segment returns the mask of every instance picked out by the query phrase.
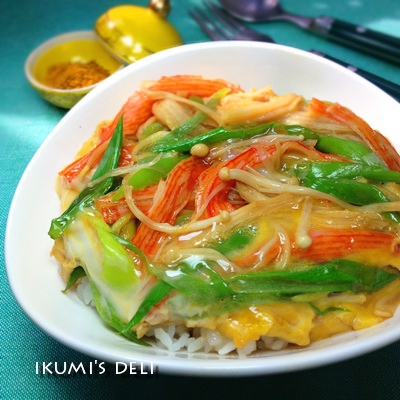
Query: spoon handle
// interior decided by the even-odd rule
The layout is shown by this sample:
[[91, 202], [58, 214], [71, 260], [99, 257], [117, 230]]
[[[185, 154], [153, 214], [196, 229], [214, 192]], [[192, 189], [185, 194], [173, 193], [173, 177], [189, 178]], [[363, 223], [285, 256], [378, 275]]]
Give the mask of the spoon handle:
[[323, 16], [314, 20], [310, 27], [311, 30], [333, 40], [338, 41], [346, 45], [357, 49], [364, 52], [368, 53], [396, 64], [400, 64], [400, 38], [372, 30], [347, 22], [329, 17]]
[[311, 53], [321, 56], [338, 64], [345, 67], [363, 77], [383, 90], [393, 97], [395, 99], [400, 102], [400, 85], [380, 77], [376, 75], [357, 67], [350, 64], [346, 62], [316, 50], [310, 50]]

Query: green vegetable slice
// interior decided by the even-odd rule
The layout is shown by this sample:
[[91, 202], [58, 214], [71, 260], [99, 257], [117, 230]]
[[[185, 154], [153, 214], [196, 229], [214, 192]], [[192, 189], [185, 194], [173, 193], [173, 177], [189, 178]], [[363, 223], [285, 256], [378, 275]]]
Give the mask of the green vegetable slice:
[[[65, 230], [75, 217], [80, 210], [91, 205], [95, 199], [107, 193], [113, 185], [114, 179], [110, 177], [105, 179], [97, 184], [86, 186], [77, 196], [66, 210], [58, 217], [53, 219], [48, 234], [52, 239], [56, 239], [62, 236]], [[123, 134], [123, 127], [122, 116], [117, 125], [100, 163], [95, 172], [91, 180], [91, 182], [101, 177], [118, 166], [121, 151]]]
[[328, 178], [306, 178], [301, 181], [303, 185], [311, 188], [334, 196], [342, 200], [352, 204], [359, 205], [388, 202], [388, 198], [376, 187], [367, 183], [344, 179], [333, 180]]
[[314, 162], [297, 164], [295, 167], [295, 172], [298, 177], [303, 178], [309, 178], [352, 179], [362, 177], [369, 180], [379, 182], [394, 182], [400, 184], [400, 172], [390, 170], [375, 166], [366, 165], [361, 163], [343, 162], [329, 161], [331, 162]]
[[229, 286], [237, 293], [255, 293], [285, 295], [291, 295], [305, 293], [330, 292], [335, 292], [350, 291], [355, 293], [362, 292], [372, 292], [377, 290], [398, 277], [396, 273], [390, 273], [383, 269], [344, 259], [337, 259], [330, 262], [321, 264], [310, 268], [305, 269], [244, 274], [232, 276], [226, 280]]
[[[385, 203], [390, 201], [383, 192], [373, 185], [368, 183], [355, 181], [350, 179], [334, 179], [336, 180], [326, 178], [309, 177], [301, 180], [302, 185], [336, 197], [351, 204], [362, 206], [365, 205], [377, 203]], [[398, 223], [400, 222], [400, 213], [396, 212], [385, 212], [383, 214], [386, 218]]]
[[62, 293], [66, 293], [71, 287], [73, 287], [78, 280], [83, 277], [86, 276], [86, 272], [80, 265], [72, 270], [65, 288]]
[[193, 256], [186, 259], [176, 267], [172, 268], [153, 268], [153, 273], [195, 303], [204, 304], [216, 301], [220, 299], [233, 294], [229, 286], [213, 268], [214, 266], [212, 262], [208, 262], [196, 256]]
[[314, 132], [307, 128], [297, 125], [285, 125], [275, 122], [270, 123], [253, 127], [243, 128], [235, 128], [219, 127], [200, 135], [194, 137], [157, 147], [152, 148], [151, 151], [156, 152], [176, 151], [183, 152], [189, 152], [194, 145], [201, 143], [208, 145], [233, 139], [248, 139], [252, 137], [279, 133], [291, 135], [302, 135], [306, 138], [318, 139], [318, 137]]
[[327, 153], [339, 155], [347, 158], [354, 161], [363, 163], [365, 164], [378, 166], [383, 167], [384, 165], [377, 155], [368, 147], [362, 143], [352, 140], [345, 139], [329, 136], [320, 135], [317, 142], [316, 147], [318, 150]]

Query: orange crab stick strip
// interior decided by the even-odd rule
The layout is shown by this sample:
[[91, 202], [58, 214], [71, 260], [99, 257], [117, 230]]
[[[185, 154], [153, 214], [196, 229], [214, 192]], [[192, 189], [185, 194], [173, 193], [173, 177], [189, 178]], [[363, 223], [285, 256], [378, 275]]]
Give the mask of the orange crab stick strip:
[[[108, 144], [109, 140], [105, 140], [100, 143], [90, 151], [83, 156], [77, 159], [61, 171], [60, 170], [59, 175], [63, 176], [69, 181], [67, 182], [72, 182], [78, 175], [83, 174], [87, 172], [100, 162], [101, 159]], [[132, 143], [122, 146], [119, 166], [125, 166], [129, 164], [131, 159], [131, 154], [133, 147], [133, 143]]]
[[61, 171], [59, 175], [64, 176], [71, 183], [77, 176], [90, 170], [99, 162], [111, 137], [117, 123], [121, 115], [123, 115], [123, 132], [124, 136], [136, 133], [137, 129], [152, 115], [152, 106], [155, 100], [152, 100], [145, 94], [141, 92], [137, 92], [131, 96], [114, 119], [110, 124], [102, 128], [99, 137], [99, 142], [94, 148], [84, 155], [73, 162]]
[[313, 243], [308, 247], [304, 249], [297, 247], [293, 244], [292, 255], [299, 258], [317, 262], [328, 261], [337, 258], [353, 258], [360, 254], [369, 254], [378, 260], [382, 259], [389, 265], [389, 257], [394, 256], [397, 260], [397, 265], [400, 266], [400, 253], [396, 243], [397, 237], [392, 234], [365, 230], [347, 229], [327, 229], [312, 231], [308, 233]]
[[400, 157], [398, 153], [389, 141], [379, 132], [372, 129], [368, 123], [347, 108], [337, 103], [331, 104], [325, 103], [317, 99], [313, 98], [309, 104], [310, 110], [319, 113], [337, 121], [345, 124], [360, 136], [371, 149], [382, 159], [389, 169], [400, 171]]
[[[193, 157], [185, 159], [175, 166], [169, 174], [165, 182], [165, 186], [162, 194], [157, 194], [155, 201], [152, 206], [147, 215], [152, 220], [156, 222], [173, 224], [177, 216], [190, 200], [199, 175], [204, 170], [205, 165], [200, 159]], [[150, 256], [155, 255], [161, 242], [165, 237], [164, 233], [156, 231], [143, 223], [141, 223], [132, 241], [132, 243], [141, 249], [146, 255]]]
[[74, 161], [58, 173], [59, 175], [65, 177], [68, 182], [72, 182], [78, 175], [83, 174], [87, 172], [100, 162], [106, 148], [109, 140], [100, 142], [97, 146], [87, 153]]
[[199, 191], [197, 192], [195, 200], [196, 210], [194, 218], [202, 217], [207, 218], [217, 215], [224, 210], [231, 212], [235, 208], [226, 200], [228, 193], [234, 182], [233, 180], [223, 181], [220, 176], [220, 171], [224, 168], [236, 168], [253, 167], [261, 163], [266, 157], [274, 154], [278, 148], [275, 144], [267, 146], [263, 150], [252, 147], [232, 159], [215, 166], [211, 167], [202, 174], [199, 178]]
[[281, 242], [278, 235], [274, 235], [276, 236], [271, 238], [262, 246], [261, 246], [254, 251], [250, 253], [243, 252], [243, 254], [237, 256], [231, 259], [239, 268], [249, 269], [253, 266], [259, 264], [264, 267], [268, 265], [272, 264], [277, 261], [282, 253], [283, 244]]
[[158, 81], [146, 89], [153, 91], [164, 91], [175, 94], [180, 94], [185, 93], [187, 97], [192, 96], [209, 97], [218, 91], [225, 88], [229, 88], [232, 93], [243, 92], [240, 86], [221, 79], [206, 79], [200, 76], [190, 75], [178, 75], [174, 76], [163, 77]]
[[[124, 215], [131, 212], [124, 198], [117, 200], [113, 200], [114, 192], [112, 192], [95, 200], [95, 207], [102, 215], [104, 220], [107, 224], [111, 225]], [[133, 191], [132, 196], [138, 208], [144, 213], [148, 213], [151, 207], [154, 195], [158, 186], [155, 184], [140, 190]]]
[[131, 142], [122, 145], [121, 152], [118, 167], [122, 167], [130, 165], [132, 161], [132, 152], [136, 144], [137, 143]]
[[94, 203], [96, 208], [102, 215], [105, 222], [110, 225], [114, 223], [120, 218], [126, 214], [130, 212], [130, 210], [126, 203], [124, 199], [120, 199], [116, 201], [112, 201], [113, 193], [110, 193], [100, 198], [96, 199]]
[[123, 114], [123, 128], [124, 136], [135, 135], [138, 129], [152, 114], [152, 107], [156, 100], [150, 98], [145, 92], [137, 91], [131, 96], [129, 98], [110, 124], [104, 127], [100, 136], [100, 140], [107, 140], [110, 136], [110, 131], [113, 132], [118, 121]]

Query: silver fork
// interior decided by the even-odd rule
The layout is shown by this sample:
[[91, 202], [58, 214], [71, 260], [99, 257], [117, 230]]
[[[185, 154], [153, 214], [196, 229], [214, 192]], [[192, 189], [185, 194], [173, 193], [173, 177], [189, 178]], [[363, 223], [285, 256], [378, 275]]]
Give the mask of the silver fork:
[[204, 5], [208, 11], [208, 13], [197, 7], [194, 8], [194, 12], [188, 11], [191, 16], [198, 24], [214, 41], [231, 40], [243, 40], [258, 41], [270, 43], [274, 43], [274, 40], [270, 36], [258, 32], [252, 29], [248, 28], [224, 11], [221, 7], [217, 6], [212, 1], [204, 1]]
[[[193, 11], [188, 11], [191, 16], [198, 24], [214, 41], [237, 40], [244, 40], [257, 41], [271, 43], [275, 43], [271, 37], [247, 27], [228, 14], [220, 7], [216, 5], [211, 1], [205, 0], [204, 4], [208, 13], [196, 6]], [[310, 52], [331, 60], [347, 68], [370, 81], [385, 91], [398, 101], [400, 101], [400, 86], [392, 82], [333, 57], [325, 54], [316, 50], [310, 50]]]

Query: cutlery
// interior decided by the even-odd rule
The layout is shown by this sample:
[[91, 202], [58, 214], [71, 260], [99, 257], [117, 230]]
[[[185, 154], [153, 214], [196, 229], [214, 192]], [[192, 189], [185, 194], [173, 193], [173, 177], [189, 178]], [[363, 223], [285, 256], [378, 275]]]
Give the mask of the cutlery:
[[315, 18], [311, 18], [286, 12], [280, 4], [280, 0], [218, 0], [224, 9], [232, 15], [237, 18], [248, 21], [258, 21], [284, 20], [295, 24], [302, 28], [314, 33], [325, 37], [330, 40], [334, 40], [340, 42], [345, 45], [397, 64], [400, 64], [400, 38], [395, 37], [344, 21], [326, 16], [322, 16]]
[[[274, 40], [269, 36], [249, 28], [244, 25], [228, 14], [221, 8], [217, 6], [212, 2], [206, 1], [205, 4], [207, 12], [199, 8], [195, 8], [194, 11], [189, 11], [190, 15], [198, 24], [214, 41], [223, 40], [243, 40], [260, 41], [274, 44]], [[311, 50], [310, 52], [331, 60], [347, 68], [361, 76], [367, 79], [399, 101], [400, 101], [400, 86], [394, 83], [369, 72], [348, 64], [343, 61], [325, 54], [316, 50]]]

